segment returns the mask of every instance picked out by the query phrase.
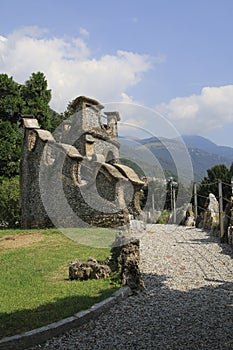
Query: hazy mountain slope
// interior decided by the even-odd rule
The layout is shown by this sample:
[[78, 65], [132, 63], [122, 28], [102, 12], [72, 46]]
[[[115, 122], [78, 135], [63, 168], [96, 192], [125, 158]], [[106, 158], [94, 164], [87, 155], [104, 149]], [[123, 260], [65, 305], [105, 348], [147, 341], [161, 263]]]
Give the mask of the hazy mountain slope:
[[[152, 173], [148, 170], [152, 167], [156, 169], [153, 165], [156, 159], [157, 169], [160, 169], [158, 177], [161, 176], [161, 167], [164, 171], [166, 177], [169, 174], [177, 175], [177, 160], [179, 160], [179, 167], [181, 168], [181, 172], [185, 172], [186, 163], [182, 164], [182, 148], [185, 148], [178, 140], [152, 137], [152, 138], [140, 140], [135, 140], [135, 144], [131, 144], [123, 141], [122, 138], [120, 142], [124, 144], [124, 153], [126, 156], [128, 151], [128, 156], [133, 154], [133, 157], [139, 164], [141, 160], [148, 173]], [[229, 147], [218, 146], [209, 140], [199, 136], [193, 135], [191, 136], [184, 136], [183, 139], [187, 147], [187, 150], [190, 156], [193, 168], [194, 178], [197, 182], [201, 181], [206, 174], [208, 169], [218, 164], [224, 164], [229, 168], [233, 160], [233, 148]], [[176, 155], [176, 159], [173, 159], [172, 152]], [[151, 159], [151, 153], [153, 156], [153, 162]]]
[[201, 149], [212, 154], [216, 154], [226, 158], [229, 158], [233, 160], [233, 148], [229, 147], [216, 145], [216, 144], [209, 140], [203, 137], [195, 135], [183, 135], [182, 137], [186, 145], [192, 147], [196, 148]]

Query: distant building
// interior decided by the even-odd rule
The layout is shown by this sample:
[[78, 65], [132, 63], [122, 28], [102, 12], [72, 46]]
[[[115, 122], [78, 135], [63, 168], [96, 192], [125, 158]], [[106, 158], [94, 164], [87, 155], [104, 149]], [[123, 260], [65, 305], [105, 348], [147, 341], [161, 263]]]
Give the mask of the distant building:
[[165, 186], [167, 185], [167, 180], [165, 178], [161, 178], [146, 176], [142, 177], [141, 176], [141, 180], [147, 184], [152, 181], [158, 182]]

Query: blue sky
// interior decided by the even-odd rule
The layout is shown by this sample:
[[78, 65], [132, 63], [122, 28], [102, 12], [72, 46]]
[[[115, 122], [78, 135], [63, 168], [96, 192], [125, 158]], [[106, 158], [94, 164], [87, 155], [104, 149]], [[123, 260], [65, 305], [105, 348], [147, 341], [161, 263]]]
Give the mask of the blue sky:
[[[64, 111], [68, 102], [79, 95], [86, 95], [97, 99], [104, 103], [115, 101], [156, 110], [153, 116], [142, 113], [141, 107], [130, 108], [130, 114], [122, 112], [124, 121], [134, 123], [136, 127], [151, 131], [152, 135], [161, 132], [166, 136], [166, 126], [176, 128], [178, 134], [198, 134], [209, 138], [218, 144], [233, 146], [233, 47], [232, 43], [233, 31], [233, 0], [151, 0], [85, 1], [73, 0], [61, 1], [43, 0], [37, 1], [9, 0], [1, 3], [0, 26], [0, 72], [13, 76], [14, 80], [24, 83], [34, 71], [44, 71], [53, 95], [51, 106], [60, 112]], [[163, 130], [158, 131], [161, 118], [163, 119]]]

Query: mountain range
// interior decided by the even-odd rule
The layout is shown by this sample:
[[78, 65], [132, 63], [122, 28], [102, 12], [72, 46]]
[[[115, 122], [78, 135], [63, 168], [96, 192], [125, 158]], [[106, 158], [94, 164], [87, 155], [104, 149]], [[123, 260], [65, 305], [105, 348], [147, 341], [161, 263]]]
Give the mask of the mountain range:
[[[194, 178], [195, 182], [200, 182], [207, 174], [207, 169], [219, 164], [224, 164], [229, 168], [233, 161], [233, 147], [219, 146], [206, 138], [196, 135], [182, 135], [183, 144], [179, 139], [172, 139], [152, 137], [147, 139], [135, 140], [120, 137], [121, 149], [121, 156], [127, 160], [127, 157], [138, 165], [140, 163], [141, 167], [146, 170], [147, 175], [158, 173], [157, 177], [161, 177], [161, 168], [166, 176], [177, 176], [177, 160], [178, 158], [182, 168], [182, 158], [183, 156], [181, 151], [185, 148], [184, 145], [185, 144], [192, 163]], [[172, 155], [172, 154], [176, 154], [176, 161]], [[185, 162], [183, 165], [183, 170], [185, 173]], [[157, 163], [157, 168], [152, 170], [156, 165]], [[151, 158], [151, 153], [154, 157], [154, 159]]]

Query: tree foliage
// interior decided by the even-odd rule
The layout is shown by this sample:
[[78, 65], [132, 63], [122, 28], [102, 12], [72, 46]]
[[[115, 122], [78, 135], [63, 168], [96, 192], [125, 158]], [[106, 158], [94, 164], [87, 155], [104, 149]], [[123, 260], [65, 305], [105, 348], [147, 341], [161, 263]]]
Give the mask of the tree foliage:
[[21, 91], [21, 86], [15, 82], [14, 82], [12, 77], [8, 77], [8, 75], [6, 74], [0, 74], [0, 119], [4, 121], [17, 122], [18, 119], [22, 110], [24, 103], [23, 98], [22, 100], [20, 89]]
[[8, 121], [4, 121], [0, 120], [0, 140], [1, 138], [0, 147], [0, 178], [5, 177], [9, 178], [19, 174], [19, 166], [21, 151], [21, 147], [22, 139], [20, 131], [18, 125]]
[[47, 82], [45, 77], [43, 73], [38, 72], [36, 73], [32, 73], [31, 78], [24, 83], [26, 84], [21, 87], [21, 95], [24, 102], [23, 110], [23, 114], [32, 114], [38, 121], [40, 125], [44, 129], [51, 130], [51, 111], [49, 105], [51, 98], [51, 90], [47, 90]]
[[4, 178], [0, 184], [0, 226], [3, 227], [14, 228], [20, 226], [20, 195], [19, 176], [8, 179]]
[[30, 114], [37, 118], [41, 127], [50, 130], [55, 129], [57, 125], [61, 122], [60, 115], [55, 112], [52, 112], [49, 106], [49, 103], [51, 99], [51, 92], [47, 87], [47, 82], [43, 73], [38, 72], [32, 74], [30, 78], [25, 83], [25, 85], [21, 85], [15, 82], [12, 77], [10, 77], [6, 74], [0, 74], [0, 137], [1, 141], [0, 148], [0, 178], [5, 177], [9, 178], [18, 174], [19, 174], [19, 163], [21, 152], [22, 136], [20, 132], [18, 124], [22, 114]]
[[[176, 186], [171, 187], [171, 181], [167, 181], [167, 183], [162, 182], [157, 180], [153, 180], [148, 182], [142, 189], [144, 194], [144, 196], [142, 200], [142, 206], [146, 208], [147, 209], [154, 207], [155, 210], [157, 210], [161, 211], [165, 209], [166, 210], [172, 210], [172, 205], [171, 200], [173, 193], [171, 193], [173, 190], [174, 187], [175, 193], [175, 197], [177, 200], [178, 192], [182, 190], [184, 193], [184, 188], [182, 184], [181, 183], [176, 185]], [[187, 200], [178, 204], [182, 205], [189, 202], [190, 198], [190, 192], [189, 194], [187, 190], [186, 193]], [[182, 199], [184, 199], [183, 196]]]
[[198, 198], [199, 206], [203, 208], [205, 204], [206, 200], [210, 193], [212, 193], [218, 198], [219, 191], [218, 190], [218, 184], [219, 180], [222, 181], [223, 185], [223, 197], [226, 199], [222, 202], [224, 202], [224, 206], [226, 204], [226, 200], [230, 198], [231, 194], [231, 189], [230, 185], [231, 181], [231, 177], [233, 176], [233, 162], [229, 170], [226, 166], [227, 165], [221, 164], [217, 165], [207, 170], [207, 176], [203, 179], [198, 187]]
[[[47, 82], [43, 73], [39, 72], [31, 75], [24, 85], [19, 84], [6, 74], [0, 74], [0, 163], [0, 226], [5, 227], [15, 227], [19, 225], [20, 211], [19, 196], [20, 192], [19, 185], [19, 166], [21, 153], [22, 137], [19, 126], [19, 122], [22, 114], [32, 114], [38, 120], [41, 127], [51, 130], [52, 126], [56, 128], [56, 122], [51, 123], [51, 111], [49, 105], [51, 98], [51, 92], [47, 87]], [[57, 122], [60, 120], [57, 116]]]
[[51, 90], [49, 90], [47, 85], [47, 81], [44, 74], [40, 72], [32, 73], [32, 74], [28, 80], [27, 80], [23, 86], [15, 82], [12, 77], [10, 77], [6, 74], [0, 74], [0, 119], [4, 121], [9, 121], [16, 124], [19, 120], [22, 114], [28, 114], [33, 115], [38, 120], [41, 127], [46, 129], [51, 130], [52, 125], [51, 120], [51, 110], [49, 106], [49, 103], [51, 99]]

